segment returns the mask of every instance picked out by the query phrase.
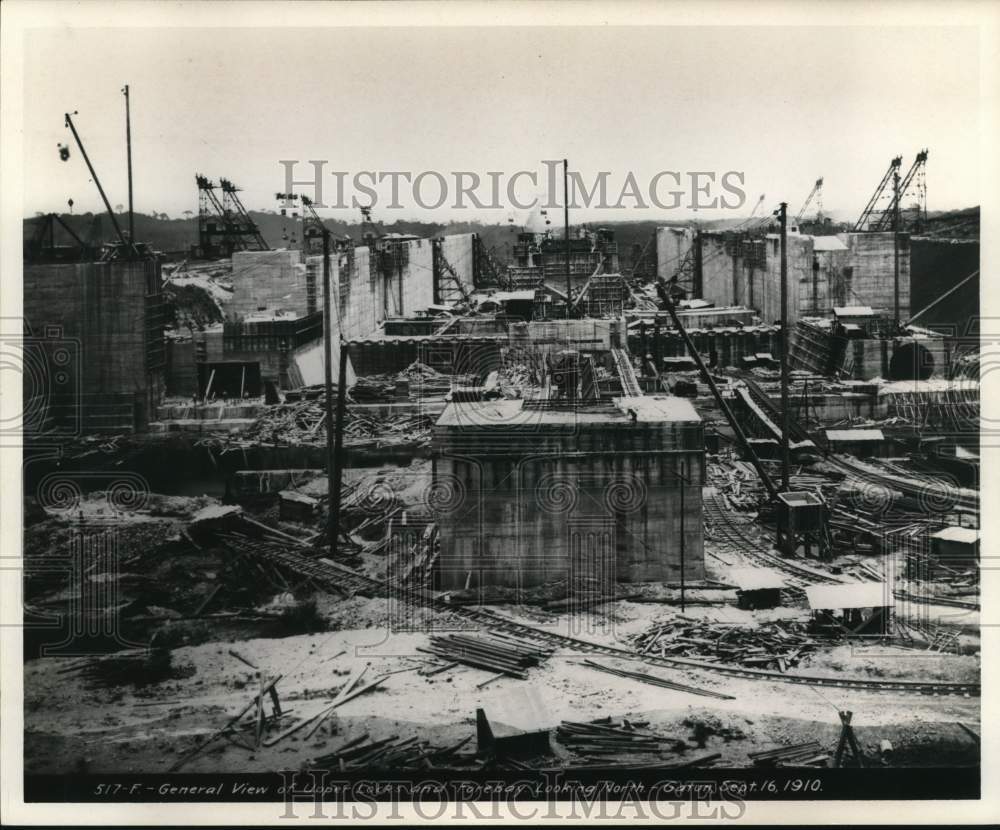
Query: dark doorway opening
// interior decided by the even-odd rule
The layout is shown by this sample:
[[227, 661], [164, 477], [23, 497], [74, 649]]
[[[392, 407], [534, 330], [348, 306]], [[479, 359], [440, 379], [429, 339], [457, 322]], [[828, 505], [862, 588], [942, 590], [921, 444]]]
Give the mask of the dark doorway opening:
[[262, 393], [260, 366], [258, 362], [228, 361], [198, 364], [199, 397], [212, 397], [218, 399], [238, 399], [242, 397], [259, 397]]
[[889, 380], [926, 380], [934, 373], [934, 360], [930, 351], [918, 343], [914, 342], [905, 342], [898, 346], [892, 356], [889, 366]]

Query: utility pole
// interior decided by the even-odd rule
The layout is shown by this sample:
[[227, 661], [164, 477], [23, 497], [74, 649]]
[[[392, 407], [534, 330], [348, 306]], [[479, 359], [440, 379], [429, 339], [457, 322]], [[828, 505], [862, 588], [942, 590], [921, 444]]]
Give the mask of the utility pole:
[[897, 166], [893, 174], [893, 189], [894, 193], [893, 202], [894, 269], [894, 319], [895, 327], [898, 328], [900, 320], [899, 275], [899, 234], [900, 216], [899, 205], [900, 195], [899, 191], [900, 179]]
[[137, 252], [135, 245], [134, 220], [133, 197], [132, 159], [131, 148], [130, 111], [129, 85], [126, 84], [123, 91], [126, 105], [126, 130], [127, 152], [128, 192], [129, 226], [129, 241], [132, 247], [133, 252]]
[[333, 321], [331, 296], [330, 231], [323, 225], [323, 306], [325, 363], [324, 413], [326, 428], [327, 469], [328, 477], [328, 542], [330, 558], [336, 562], [339, 536], [342, 468], [341, 462], [346, 388], [346, 369], [347, 349], [339, 330], [338, 335], [340, 347], [336, 418], [333, 406], [332, 327]]
[[569, 207], [568, 184], [568, 159], [564, 159], [564, 222], [565, 244], [565, 255], [566, 259], [565, 266], [566, 288], [567, 318], [571, 316], [572, 311], [571, 302], [571, 278], [570, 255], [571, 246], [569, 226]]
[[779, 207], [780, 231], [780, 278], [781, 330], [781, 403], [782, 407], [781, 430], [782, 492], [789, 491], [790, 462], [789, 439], [789, 414], [788, 387], [789, 383], [788, 350], [789, 346], [788, 317], [787, 240], [787, 202], [781, 202]]
[[680, 573], [681, 587], [680, 602], [682, 614], [686, 612], [685, 593], [686, 582], [685, 577], [685, 556], [686, 552], [685, 535], [685, 522], [686, 502], [685, 498], [686, 492], [685, 486], [687, 482], [687, 470], [685, 461], [681, 458], [680, 489], [681, 501], [680, 508]]

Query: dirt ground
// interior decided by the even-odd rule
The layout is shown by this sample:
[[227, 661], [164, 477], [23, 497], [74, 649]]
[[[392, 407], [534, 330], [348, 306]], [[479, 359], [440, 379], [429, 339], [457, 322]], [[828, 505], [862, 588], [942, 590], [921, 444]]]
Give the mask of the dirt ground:
[[[476, 686], [493, 675], [463, 666], [427, 678], [416, 673], [430, 658], [416, 649], [427, 642], [426, 633], [388, 633], [386, 616], [394, 610], [387, 600], [356, 598], [338, 603], [332, 631], [283, 638], [212, 642], [174, 649], [174, 664], [190, 675], [143, 687], [91, 688], [78, 675], [61, 671], [73, 662], [61, 657], [28, 660], [25, 670], [25, 756], [28, 771], [163, 772], [254, 698], [258, 673], [229, 652], [236, 651], [268, 676], [283, 675], [278, 687], [287, 725], [324, 708], [354, 669], [367, 663], [367, 678], [390, 673], [383, 686], [346, 704], [308, 741], [303, 730], [270, 747], [253, 751], [219, 740], [183, 767], [185, 771], [263, 771], [307, 766], [345, 741], [366, 733], [372, 738], [417, 736], [438, 746], [452, 743], [475, 733], [475, 708], [482, 707], [494, 723], [554, 728], [562, 719], [584, 721], [611, 715], [649, 722], [649, 730], [686, 741], [692, 754], [721, 753], [720, 766], [749, 766], [748, 752], [815, 739], [833, 751], [840, 731], [838, 709], [850, 709], [862, 748], [875, 759], [880, 740], [892, 741], [896, 765], [974, 764], [979, 748], [957, 722], [979, 731], [979, 698], [933, 697], [807, 686], [726, 677], [701, 670], [672, 670], [602, 657], [599, 662], [652, 673], [681, 683], [734, 696], [722, 701], [600, 673], [582, 664], [580, 655], [557, 654], [530, 672], [528, 680], [501, 678], [480, 689]], [[884, 670], [885, 663], [840, 647], [814, 662], [809, 673], [870, 675], [875, 664], [888, 676], [925, 675], [930, 671], [956, 680], [972, 672], [968, 658], [952, 655], [898, 662], [902, 669]], [[648, 604], [619, 603], [612, 614], [600, 614], [593, 630], [571, 632], [584, 639], [620, 643], [655, 619]], [[711, 735], [702, 749], [691, 738], [695, 720], [742, 737]], [[554, 630], [570, 631], [569, 618], [547, 615]], [[527, 620], [515, 607], [496, 611]], [[567, 757], [567, 750], [552, 740], [556, 757]]]
[[[652, 673], [675, 682], [731, 696], [726, 700], [666, 689], [600, 672], [583, 664], [582, 654], [556, 653], [522, 680], [504, 677], [479, 687], [494, 675], [463, 665], [429, 677], [417, 672], [433, 663], [422, 651], [430, 631], [450, 630], [463, 622], [460, 616], [418, 609], [383, 598], [348, 597], [281, 583], [280, 575], [242, 570], [227, 550], [197, 543], [186, 533], [198, 511], [221, 508], [217, 499], [153, 496], [124, 515], [102, 494], [93, 492], [65, 510], [39, 515], [26, 530], [25, 556], [41, 558], [65, 547], [80, 527], [114, 519], [118, 543], [117, 597], [126, 632], [145, 643], [154, 634], [173, 651], [170, 677], [154, 683], [99, 686], [73, 670], [74, 659], [44, 656], [25, 639], [25, 761], [27, 772], [163, 772], [223, 726], [255, 697], [260, 675], [282, 677], [277, 686], [285, 716], [271, 728], [271, 735], [325, 707], [356, 668], [367, 665], [366, 680], [386, 675], [384, 685], [343, 705], [310, 739], [304, 730], [256, 751], [221, 738], [182, 767], [185, 772], [262, 771], [304, 767], [352, 738], [416, 737], [441, 747], [475, 735], [476, 709], [482, 707], [496, 728], [553, 729], [563, 720], [585, 721], [609, 716], [649, 722], [647, 730], [685, 742], [687, 755], [720, 753], [719, 766], [750, 766], [749, 752], [813, 740], [834, 751], [840, 731], [839, 710], [850, 710], [862, 748], [874, 760], [881, 740], [892, 741], [895, 766], [971, 765], [978, 762], [978, 745], [958, 723], [980, 732], [979, 698], [891, 693], [730, 677], [703, 669], [669, 669], [601, 656], [599, 663]], [[978, 617], [949, 607], [929, 608], [932, 618], [963, 632], [963, 654], [932, 654], [883, 644], [849, 645], [834, 643], [807, 656], [789, 672], [818, 676], [971, 682], [979, 680]], [[493, 613], [557, 633], [624, 648], [651, 626], [679, 616], [677, 588], [646, 585], [581, 617], [538, 605], [510, 604], [492, 606]], [[807, 620], [804, 604], [751, 612], [736, 608], [734, 591], [703, 587], [686, 590], [686, 617], [751, 627], [775, 620]], [[374, 493], [389, 492], [417, 515], [430, 480], [428, 463], [350, 471], [349, 482], [365, 480]], [[44, 575], [29, 583], [29, 595], [39, 610], [57, 610], [70, 599], [67, 586]], [[725, 583], [728, 566], [751, 563], [729, 550], [715, 557], [708, 543], [707, 576]], [[292, 625], [280, 609], [305, 598], [311, 613]], [[385, 569], [385, 557], [365, 553], [358, 566], [374, 575]], [[552, 737], [553, 763], [581, 762]], [[324, 494], [326, 482], [320, 476], [301, 486], [305, 493]], [[692, 737], [698, 723], [708, 728], [704, 747]], [[103, 578], [99, 569], [83, 573], [92, 582]], [[664, 764], [683, 760], [676, 752], [666, 754]], [[282, 525], [299, 537], [309, 528]], [[475, 739], [463, 751], [474, 753]]]

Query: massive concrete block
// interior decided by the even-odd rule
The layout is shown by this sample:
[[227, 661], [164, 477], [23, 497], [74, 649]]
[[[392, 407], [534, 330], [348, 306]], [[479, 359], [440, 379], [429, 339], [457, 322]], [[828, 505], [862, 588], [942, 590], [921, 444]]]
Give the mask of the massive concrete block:
[[[889, 317], [893, 317], [895, 286], [893, 233], [845, 233], [837, 236], [848, 248], [845, 276], [845, 294], [851, 298], [849, 305], [867, 305], [879, 313]], [[904, 320], [910, 316], [910, 240], [908, 234], [899, 234], [899, 317]]]
[[531, 587], [558, 580], [579, 578], [626, 582], [679, 580], [683, 557], [685, 578], [700, 579], [704, 574], [701, 486], [704, 480], [703, 424], [688, 400], [669, 397], [642, 397], [571, 409], [557, 409], [520, 400], [450, 404], [436, 424], [434, 488], [431, 502], [441, 527], [441, 549], [437, 579], [440, 587], [495, 585]]
[[[164, 389], [165, 348], [163, 342], [163, 321], [159, 314], [161, 291], [160, 263], [154, 260], [25, 265], [23, 276], [23, 305], [28, 344], [25, 355], [45, 355], [36, 378], [31, 372], [33, 365], [26, 365], [25, 382], [36, 382], [37, 389], [25, 386], [25, 396], [41, 395], [52, 401], [83, 402], [95, 415], [90, 426], [100, 429], [98, 410], [115, 402], [134, 410], [136, 425], [141, 426], [155, 409]], [[110, 431], [121, 427], [120, 419], [106, 425]]]

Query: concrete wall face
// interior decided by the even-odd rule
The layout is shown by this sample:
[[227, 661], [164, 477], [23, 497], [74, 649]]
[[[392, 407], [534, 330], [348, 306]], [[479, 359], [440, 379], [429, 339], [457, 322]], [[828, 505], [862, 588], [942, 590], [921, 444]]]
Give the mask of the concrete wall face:
[[[839, 234], [838, 238], [848, 247], [846, 266], [850, 269], [845, 275], [845, 292], [850, 299], [848, 305], [868, 305], [881, 314], [892, 317], [894, 313], [894, 256], [893, 233], [853, 233]], [[899, 295], [900, 317], [905, 320], [910, 314], [910, 243], [908, 235], [901, 234], [899, 241]]]
[[[739, 304], [749, 304], [749, 296], [737, 279], [734, 292], [734, 269], [733, 258], [727, 254], [723, 238], [719, 236], [703, 234], [701, 239], [702, 249], [702, 298], [717, 305], [724, 306]], [[738, 276], [742, 277], [742, 267], [737, 262], [736, 271]], [[734, 297], [739, 297], [738, 301], [734, 302]]]
[[285, 311], [296, 316], [305, 316], [309, 313], [307, 301], [307, 275], [301, 252], [297, 250], [279, 250], [275, 251], [239, 251], [232, 255], [232, 267], [233, 297], [226, 305], [226, 318], [236, 321], [246, 315], [261, 311]]
[[402, 279], [402, 304], [398, 311], [399, 316], [411, 315], [415, 312], [424, 310], [434, 303], [433, 280], [433, 242], [429, 239], [419, 239], [407, 243], [409, 251], [407, 264], [403, 267], [401, 276], [395, 277], [394, 295], [398, 294], [398, 279]]
[[691, 229], [665, 227], [656, 229], [656, 250], [657, 276], [669, 280], [677, 270], [687, 253], [692, 248], [694, 236]]
[[[335, 311], [335, 318], [339, 321], [343, 335], [347, 340], [368, 337], [376, 330], [381, 319], [381, 300], [380, 281], [377, 275], [373, 278], [370, 273], [370, 250], [366, 247], [354, 248], [353, 262], [349, 263], [346, 255], [331, 256], [331, 285], [339, 289], [339, 316]], [[323, 282], [322, 278], [323, 260], [321, 256], [312, 256], [307, 259], [307, 268], [316, 273], [317, 296], [320, 310], [323, 302]]]
[[475, 252], [474, 245], [475, 233], [446, 235], [441, 240], [441, 251], [465, 287], [468, 292], [474, 290]]
[[143, 421], [159, 401], [164, 385], [164, 369], [147, 370], [147, 295], [157, 293], [161, 282], [159, 261], [25, 265], [23, 276], [24, 316], [43, 352], [53, 358], [60, 342], [66, 340], [71, 358], [64, 371], [47, 370], [48, 394], [59, 397], [65, 395], [85, 401], [96, 408], [113, 400], [133, 400], [138, 407], [137, 416]]
[[833, 307], [852, 305], [847, 299], [844, 283], [844, 271], [848, 258], [848, 251], [814, 251], [814, 261], [811, 280], [800, 289], [800, 316], [814, 316], [829, 317]]
[[[847, 247], [847, 251], [816, 251], [813, 236], [790, 234], [787, 239], [787, 262], [789, 294], [788, 319], [793, 323], [803, 316], [830, 316], [833, 306], [854, 305], [869, 305], [879, 313], [891, 316], [893, 312], [893, 234], [867, 233], [863, 234], [842, 234], [837, 237]], [[702, 238], [702, 298], [717, 305], [745, 304], [758, 310], [764, 323], [780, 320], [780, 238], [773, 233], [765, 238], [765, 262], [762, 268], [740, 255], [733, 256], [726, 248], [726, 239], [720, 234], [703, 233]], [[909, 242], [904, 236], [900, 238], [900, 315], [905, 318], [909, 310]], [[657, 239], [668, 253], [680, 235], [667, 229], [659, 229]]]
[[[572, 430], [537, 427], [517, 436], [500, 434], [492, 439], [494, 447], [505, 446], [509, 453], [476, 452], [475, 447], [489, 448], [490, 437], [471, 440], [454, 427], [438, 427], [435, 446], [441, 451], [435, 462], [435, 485], [456, 496], [438, 518], [442, 530], [438, 585], [443, 588], [463, 587], [472, 573], [471, 585], [535, 586], [576, 576], [617, 582], [676, 581], [681, 575], [681, 532], [683, 527], [685, 578], [694, 580], [704, 578], [704, 560], [701, 489], [704, 478], [704, 449], [701, 423], [577, 424]], [[678, 473], [689, 479], [682, 487]]]

